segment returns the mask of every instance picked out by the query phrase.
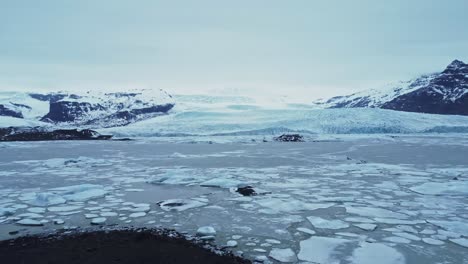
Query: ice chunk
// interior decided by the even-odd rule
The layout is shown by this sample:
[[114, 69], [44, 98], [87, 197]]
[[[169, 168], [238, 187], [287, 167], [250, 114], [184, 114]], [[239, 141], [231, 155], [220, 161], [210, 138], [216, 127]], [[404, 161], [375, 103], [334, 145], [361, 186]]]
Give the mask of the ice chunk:
[[42, 222], [37, 220], [31, 219], [23, 219], [16, 222], [16, 223], [20, 225], [29, 226], [42, 226], [43, 224]]
[[278, 261], [283, 263], [287, 263], [296, 262], [297, 260], [296, 253], [295, 255], [294, 251], [290, 248], [283, 249], [275, 248], [271, 250], [269, 256], [270, 257]]
[[205, 226], [198, 228], [196, 233], [198, 237], [199, 236], [212, 236], [216, 235], [216, 231], [213, 227], [209, 226]]
[[65, 200], [62, 196], [52, 193], [48, 192], [44, 192], [42, 193], [33, 193], [31, 197], [30, 195], [25, 202], [30, 205], [43, 207], [48, 206], [62, 204], [66, 202], [66, 198]]
[[355, 226], [361, 229], [368, 231], [372, 231], [376, 229], [377, 225], [373, 224], [355, 224]]
[[386, 245], [378, 243], [369, 243], [365, 242], [360, 244], [360, 246], [356, 249], [355, 249], [351, 258], [352, 263], [357, 264], [374, 264], [377, 262], [380, 264], [405, 264], [405, 259], [403, 255], [395, 249]]
[[9, 216], [14, 214], [16, 210], [17, 209], [11, 208], [0, 207], [0, 216]]
[[339, 263], [339, 260], [334, 257], [337, 248], [351, 242], [350, 240], [337, 238], [315, 236], [308, 239], [300, 242], [300, 250], [298, 256], [299, 260], [312, 262], [315, 263]]
[[118, 216], [118, 214], [114, 212], [102, 212], [100, 215], [103, 217], [113, 217]]
[[108, 192], [104, 187], [100, 185], [88, 184], [83, 184], [79, 185], [69, 186], [52, 189], [54, 191], [58, 192], [63, 195], [64, 198], [70, 201], [86, 201], [91, 199], [98, 198], [105, 196]]
[[219, 177], [221, 178], [216, 178], [200, 183], [200, 186], [209, 187], [215, 187], [226, 188], [237, 187], [241, 185], [245, 184], [245, 183], [238, 180], [225, 177]]
[[106, 222], [107, 219], [104, 217], [96, 217], [98, 218], [94, 218], [91, 220], [91, 224], [94, 225], [100, 225]]
[[450, 239], [450, 241], [461, 246], [466, 247], [468, 248], [468, 239], [464, 238], [458, 238], [454, 239]]
[[379, 223], [389, 224], [406, 225], [411, 225], [422, 224], [426, 223], [425, 221], [421, 220], [408, 220], [389, 218], [374, 218], [375, 221]]
[[154, 176], [147, 181], [148, 183], [157, 184], [170, 184], [181, 185], [188, 184], [199, 183], [199, 180], [192, 176], [186, 175], [189, 173], [193, 173], [192, 171], [188, 170], [171, 170], [159, 175]]
[[409, 218], [408, 217], [408, 216], [404, 214], [395, 212], [385, 209], [381, 208], [367, 207], [354, 207], [348, 206], [347, 205], [346, 210], [348, 213], [360, 215], [366, 217], [390, 218], [403, 219]]
[[168, 211], [173, 211], [171, 210], [179, 211], [183, 211], [194, 208], [206, 206], [207, 204], [202, 202], [189, 199], [170, 199], [159, 203], [159, 205], [163, 210]]
[[57, 225], [61, 225], [65, 223], [65, 221], [61, 219], [53, 219], [54, 223], [55, 224]]
[[270, 244], [281, 244], [281, 241], [274, 239], [265, 239], [266, 242]]
[[135, 212], [137, 213], [133, 213], [128, 216], [131, 218], [136, 218], [146, 216], [146, 213], [144, 212]]
[[85, 218], [87, 219], [96, 218], [99, 216], [96, 214], [85, 214]]
[[333, 203], [312, 203], [304, 202], [300, 200], [289, 198], [287, 200], [283, 199], [275, 198], [265, 198], [254, 201], [258, 204], [263, 207], [267, 208], [266, 210], [262, 210], [261, 212], [271, 214], [286, 213], [290, 213], [302, 211], [308, 210], [307, 211], [315, 210], [323, 208], [328, 208], [334, 205]]
[[412, 234], [407, 233], [403, 232], [397, 232], [393, 233], [394, 235], [405, 238], [411, 240], [416, 241], [420, 241], [421, 239], [421, 238]]
[[298, 231], [312, 235], [314, 235], [316, 232], [313, 230], [306, 228], [298, 227], [300, 228], [297, 228]]
[[308, 220], [314, 227], [318, 228], [327, 229], [341, 229], [349, 227], [349, 224], [343, 221], [339, 220], [328, 220], [320, 217], [310, 216], [306, 218], [308, 219]]
[[427, 182], [420, 185], [409, 188], [413, 191], [421, 194], [432, 195], [468, 195], [468, 181], [449, 181], [445, 182]]
[[345, 221], [351, 222], [366, 223], [375, 223], [375, 221], [371, 219], [362, 217], [348, 217], [344, 219], [346, 220]]
[[32, 208], [28, 208], [27, 211], [34, 213], [45, 213], [46, 209], [41, 207], [30, 207]]
[[42, 218], [45, 216], [35, 213], [25, 213], [17, 215], [17, 217], [24, 218], [28, 218], [33, 219]]
[[444, 243], [443, 241], [431, 238], [423, 238], [422, 241], [428, 244], [433, 245], [443, 245]]
[[62, 206], [58, 206], [48, 207], [48, 209], [47, 210], [51, 212], [63, 212], [74, 211], [78, 209], [82, 208], [82, 206], [66, 205]]
[[236, 247], [238, 244], [238, 242], [234, 240], [229, 240], [228, 242], [227, 240], [226, 247]]
[[430, 223], [438, 226], [449, 231], [454, 232], [460, 234], [464, 236], [468, 236], [468, 224], [465, 222], [458, 221], [454, 221], [436, 220], [428, 219], [427, 221]]
[[385, 241], [391, 242], [395, 243], [398, 243], [409, 244], [411, 241], [408, 239], [401, 237], [396, 236], [392, 236], [390, 237], [386, 237], [382, 239]]

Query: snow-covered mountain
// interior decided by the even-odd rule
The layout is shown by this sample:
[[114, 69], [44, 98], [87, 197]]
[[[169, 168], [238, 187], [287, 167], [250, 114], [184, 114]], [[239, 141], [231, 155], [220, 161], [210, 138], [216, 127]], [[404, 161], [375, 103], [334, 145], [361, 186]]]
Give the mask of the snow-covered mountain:
[[106, 127], [123, 126], [138, 121], [158, 116], [166, 113], [173, 108], [175, 103], [172, 97], [163, 90], [134, 90], [136, 91], [107, 93], [102, 92], [70, 93], [65, 92], [45, 93], [9, 92], [0, 92], [0, 116], [24, 119], [30, 121], [37, 121], [64, 126]]
[[468, 65], [461, 61], [455, 59], [443, 72], [422, 76], [413, 80], [396, 84], [383, 89], [377, 89], [360, 92], [346, 96], [340, 96], [325, 100], [320, 100], [315, 102], [316, 106], [327, 108], [350, 108], [363, 107], [388, 109], [402, 111], [441, 114], [468, 115]]

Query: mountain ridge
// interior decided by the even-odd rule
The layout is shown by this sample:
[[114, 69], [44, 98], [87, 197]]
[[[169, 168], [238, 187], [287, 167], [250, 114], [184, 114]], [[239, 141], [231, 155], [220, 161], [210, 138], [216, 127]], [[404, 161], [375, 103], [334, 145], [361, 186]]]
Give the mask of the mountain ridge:
[[453, 60], [442, 72], [424, 75], [412, 80], [400, 83], [392, 87], [385, 89], [372, 89], [344, 96], [333, 97], [327, 100], [318, 100], [314, 102], [315, 105], [324, 108], [354, 108], [358, 107], [373, 108], [378, 108], [401, 111], [437, 114], [462, 115], [468, 115], [468, 65], [459, 60]]
[[174, 107], [175, 103], [171, 95], [162, 90], [133, 90], [135, 91], [110, 93], [96, 92], [77, 93], [61, 92], [38, 93], [16, 92], [6, 92], [0, 93], [0, 116], [6, 116], [34, 120], [61, 126], [109, 127], [126, 125], [135, 122], [160, 115], [166, 114]]

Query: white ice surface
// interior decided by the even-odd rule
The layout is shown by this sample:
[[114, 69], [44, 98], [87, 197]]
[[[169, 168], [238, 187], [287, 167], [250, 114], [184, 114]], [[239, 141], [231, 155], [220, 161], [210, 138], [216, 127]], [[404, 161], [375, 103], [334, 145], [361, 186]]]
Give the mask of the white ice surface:
[[297, 256], [299, 260], [312, 262], [315, 263], [338, 263], [338, 259], [334, 257], [335, 250], [339, 247], [344, 245], [350, 242], [349, 240], [336, 238], [324, 237], [316, 236], [300, 242], [300, 250]]
[[341, 229], [349, 227], [349, 224], [343, 221], [335, 219], [331, 220], [326, 219], [319, 217], [314, 216], [311, 216], [307, 217], [308, 221], [316, 228], [327, 229]]
[[377, 263], [382, 264], [405, 264], [405, 257], [399, 252], [395, 249], [386, 245], [377, 243], [369, 243], [365, 242], [360, 244], [358, 248], [354, 250], [351, 260], [353, 264], [373, 264]]
[[468, 181], [448, 181], [446, 182], [427, 182], [417, 186], [411, 187], [410, 189], [418, 193], [430, 195], [468, 195]]
[[296, 255], [292, 249], [288, 248], [282, 249], [278, 248], [274, 248], [270, 251], [269, 256], [270, 257], [280, 262], [285, 263], [289, 263], [297, 261], [297, 259]]

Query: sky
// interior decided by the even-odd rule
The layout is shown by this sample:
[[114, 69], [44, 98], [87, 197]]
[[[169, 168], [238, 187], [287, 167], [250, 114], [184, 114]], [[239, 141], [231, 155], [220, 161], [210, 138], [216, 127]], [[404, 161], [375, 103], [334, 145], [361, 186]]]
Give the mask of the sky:
[[307, 100], [351, 93], [360, 90], [380, 87], [392, 82], [414, 78], [421, 74], [440, 71], [454, 59], [468, 61], [468, 0], [435, 1], [431, 0], [290, 0], [238, 0], [234, 1], [212, 0], [132, 0], [0, 0], [0, 90], [26, 89], [31, 90], [119, 90], [133, 88], [165, 89], [170, 93], [196, 94], [211, 93], [254, 93], [262, 95], [283, 94], [294, 94]]

